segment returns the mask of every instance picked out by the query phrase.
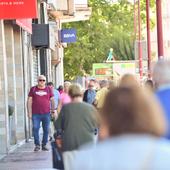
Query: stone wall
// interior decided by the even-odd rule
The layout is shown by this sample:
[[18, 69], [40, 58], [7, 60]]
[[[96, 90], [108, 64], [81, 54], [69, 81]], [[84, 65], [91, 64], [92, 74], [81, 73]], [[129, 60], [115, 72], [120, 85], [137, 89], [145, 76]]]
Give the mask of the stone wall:
[[16, 97], [16, 83], [15, 66], [15, 58], [14, 41], [14, 37], [12, 24], [9, 22], [10, 23], [5, 23], [5, 43], [6, 49], [7, 63], [7, 67], [8, 85], [8, 104], [12, 107], [14, 111], [13, 113], [8, 113], [10, 114], [9, 125], [9, 130], [10, 144], [12, 145], [17, 143], [16, 134], [16, 116], [17, 112]]
[[24, 111], [24, 95], [23, 72], [23, 67], [22, 50], [21, 32], [20, 29], [18, 27], [14, 27], [13, 29], [14, 31], [14, 46], [15, 52], [14, 50], [15, 56], [15, 65], [16, 83], [16, 101], [17, 109], [16, 118], [17, 116], [16, 125], [17, 123], [16, 132], [17, 140], [21, 140], [25, 139], [25, 128]]
[[0, 100], [1, 98], [0, 103], [0, 154], [4, 154], [8, 152], [9, 148], [9, 134], [8, 117], [8, 90], [7, 73], [7, 61], [5, 43], [5, 39], [4, 34], [5, 36], [4, 29], [4, 24], [3, 20], [0, 20]]

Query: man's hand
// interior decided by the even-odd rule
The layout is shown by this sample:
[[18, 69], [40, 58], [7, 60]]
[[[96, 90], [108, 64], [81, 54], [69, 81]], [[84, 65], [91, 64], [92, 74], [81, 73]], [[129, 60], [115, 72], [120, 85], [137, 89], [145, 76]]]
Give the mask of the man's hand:
[[97, 107], [98, 102], [97, 102], [96, 98], [92, 104], [94, 107]]
[[28, 118], [31, 119], [32, 119], [32, 113], [29, 112], [28, 114]]
[[56, 120], [58, 118], [58, 114], [56, 110], [52, 110], [51, 112], [51, 116]]

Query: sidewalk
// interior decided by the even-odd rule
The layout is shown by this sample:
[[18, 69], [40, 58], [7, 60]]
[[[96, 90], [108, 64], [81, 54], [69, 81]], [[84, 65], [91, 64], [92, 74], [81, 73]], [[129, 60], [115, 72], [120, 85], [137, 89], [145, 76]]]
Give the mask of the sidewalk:
[[[11, 153], [2, 159], [0, 161], [0, 170], [52, 170], [52, 155], [51, 150], [49, 151], [43, 151], [35, 152], [33, 151], [34, 147], [33, 141], [31, 141], [29, 142], [24, 144], [18, 148], [12, 153]], [[50, 150], [51, 148], [50, 143], [49, 146]]]

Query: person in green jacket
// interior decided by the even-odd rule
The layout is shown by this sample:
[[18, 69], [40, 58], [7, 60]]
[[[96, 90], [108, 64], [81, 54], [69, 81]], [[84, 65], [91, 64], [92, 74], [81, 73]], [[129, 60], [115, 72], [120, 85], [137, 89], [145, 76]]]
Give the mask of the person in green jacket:
[[62, 108], [58, 118], [55, 123], [55, 126], [56, 130], [62, 130], [62, 150], [63, 152], [68, 151], [78, 150], [81, 146], [87, 143], [94, 143], [97, 133], [96, 135], [96, 131], [98, 128], [98, 118], [96, 109], [91, 105], [82, 101], [83, 95], [83, 93], [80, 85], [78, 84], [72, 84], [69, 89], [69, 94], [71, 98], [71, 103], [64, 105]]

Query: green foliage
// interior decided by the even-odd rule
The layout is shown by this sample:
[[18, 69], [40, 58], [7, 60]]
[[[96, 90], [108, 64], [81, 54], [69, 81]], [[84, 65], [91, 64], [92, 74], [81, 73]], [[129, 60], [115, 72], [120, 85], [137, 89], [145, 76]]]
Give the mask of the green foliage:
[[[134, 8], [133, 4], [131, 4], [126, 0], [121, 0], [117, 3], [111, 3], [105, 0], [89, 0], [89, 6], [92, 7], [92, 14], [90, 20], [77, 22], [69, 23], [63, 25], [64, 28], [77, 28], [77, 43], [68, 44], [68, 47], [65, 49], [64, 66], [65, 79], [73, 79], [79, 75], [90, 74], [92, 67], [92, 63], [101, 62], [105, 61], [108, 55], [110, 48], [113, 48], [113, 53], [117, 61], [118, 60], [130, 60], [134, 59], [134, 41], [135, 37], [134, 32]], [[146, 8], [145, 4], [145, 0], [141, 0], [141, 15], [143, 26], [144, 24], [146, 15], [145, 12]], [[155, 5], [154, 0], [152, 0], [151, 3], [152, 8], [154, 11]], [[152, 20], [152, 26], [155, 24]]]

